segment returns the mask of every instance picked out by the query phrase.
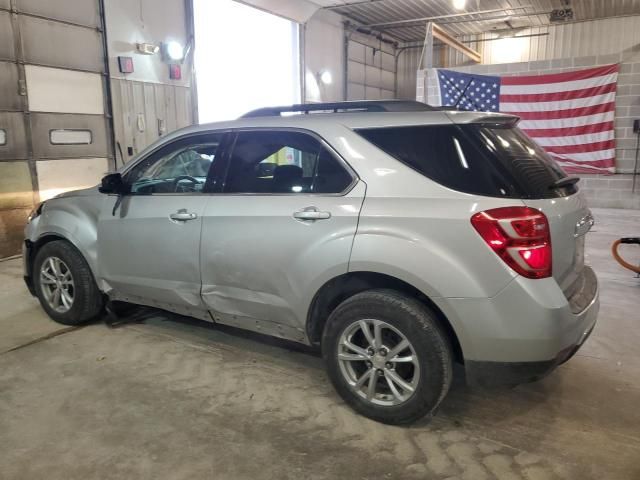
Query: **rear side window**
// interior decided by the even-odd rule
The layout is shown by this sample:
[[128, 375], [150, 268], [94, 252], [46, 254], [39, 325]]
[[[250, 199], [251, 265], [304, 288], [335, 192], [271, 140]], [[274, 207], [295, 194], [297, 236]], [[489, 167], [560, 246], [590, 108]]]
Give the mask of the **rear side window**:
[[360, 129], [356, 131], [379, 148], [427, 177], [444, 186], [461, 192], [486, 196], [510, 198], [549, 198], [568, 194], [565, 188], [561, 193], [549, 187], [565, 175], [548, 156], [517, 128], [469, 124], [460, 126], [453, 125], [421, 126]]
[[352, 177], [341, 163], [314, 137], [305, 133], [282, 131], [254, 131], [239, 133], [232, 152], [224, 190], [225, 193], [288, 194], [320, 193], [333, 194], [343, 192], [352, 182]]

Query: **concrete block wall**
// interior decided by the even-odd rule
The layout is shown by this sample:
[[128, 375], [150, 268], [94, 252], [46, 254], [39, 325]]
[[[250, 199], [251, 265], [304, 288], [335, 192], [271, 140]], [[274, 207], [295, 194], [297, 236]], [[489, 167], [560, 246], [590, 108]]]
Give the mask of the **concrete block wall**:
[[[615, 128], [616, 132], [616, 175], [593, 175], [581, 174], [581, 187], [587, 196], [591, 206], [613, 208], [640, 208], [640, 178], [637, 179], [636, 191], [632, 194], [632, 174], [634, 166], [637, 137], [633, 130], [633, 121], [640, 118], [640, 52], [635, 49], [617, 54], [595, 55], [591, 56], [504, 64], [458, 66], [451, 69], [469, 73], [506, 76], [513, 75], [535, 75], [557, 73], [616, 63], [620, 63], [616, 100]], [[440, 105], [439, 89], [435, 69], [417, 71], [416, 99], [435, 105]]]

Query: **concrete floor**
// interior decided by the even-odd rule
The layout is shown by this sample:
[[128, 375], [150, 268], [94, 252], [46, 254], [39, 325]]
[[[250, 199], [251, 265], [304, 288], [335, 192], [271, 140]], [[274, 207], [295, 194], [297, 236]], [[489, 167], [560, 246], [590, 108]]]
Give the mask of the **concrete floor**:
[[434, 421], [403, 428], [381, 425], [359, 416], [346, 407], [328, 383], [320, 357], [302, 348], [232, 330], [157, 314], [144, 322], [113, 329], [99, 323], [79, 329], [64, 329], [49, 320], [22, 286], [19, 260], [0, 261], [0, 479], [112, 479], [205, 478], [228, 479], [534, 479], [640, 479], [640, 281], [613, 262], [608, 249], [615, 238], [640, 234], [640, 211], [594, 210], [598, 224], [587, 240], [587, 255], [600, 277], [602, 306], [598, 326], [578, 355], [543, 381], [511, 389], [488, 392], [470, 390], [458, 378]]

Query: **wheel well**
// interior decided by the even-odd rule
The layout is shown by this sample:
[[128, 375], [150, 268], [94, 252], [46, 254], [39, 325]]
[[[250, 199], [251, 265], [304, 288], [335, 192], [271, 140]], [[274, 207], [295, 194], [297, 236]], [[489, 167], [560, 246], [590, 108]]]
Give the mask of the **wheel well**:
[[346, 274], [336, 277], [324, 284], [316, 294], [310, 307], [307, 322], [307, 335], [312, 344], [319, 345], [326, 321], [331, 313], [341, 302], [354, 295], [366, 290], [383, 288], [399, 291], [417, 299], [435, 313], [440, 324], [450, 340], [456, 361], [463, 363], [462, 350], [456, 334], [448, 320], [443, 313], [431, 299], [412, 285], [397, 278], [383, 274], [372, 272], [351, 272]]
[[58, 240], [67, 240], [63, 237], [58, 235], [52, 234], [48, 234], [38, 239], [35, 243], [27, 240], [28, 253], [27, 258], [28, 272], [32, 273], [33, 263], [38, 252], [40, 248], [46, 244]]

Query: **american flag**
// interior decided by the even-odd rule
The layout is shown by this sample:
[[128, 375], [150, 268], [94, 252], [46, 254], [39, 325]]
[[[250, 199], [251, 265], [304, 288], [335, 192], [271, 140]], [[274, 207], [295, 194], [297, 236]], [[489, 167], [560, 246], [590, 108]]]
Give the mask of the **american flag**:
[[540, 145], [569, 173], [615, 173], [615, 140], [614, 133], [615, 99], [618, 69], [618, 64], [555, 74], [519, 76], [493, 76], [470, 74], [438, 68], [437, 75], [440, 86], [440, 97], [442, 106], [453, 106], [461, 110], [500, 112], [513, 114], [522, 118], [518, 126]]

